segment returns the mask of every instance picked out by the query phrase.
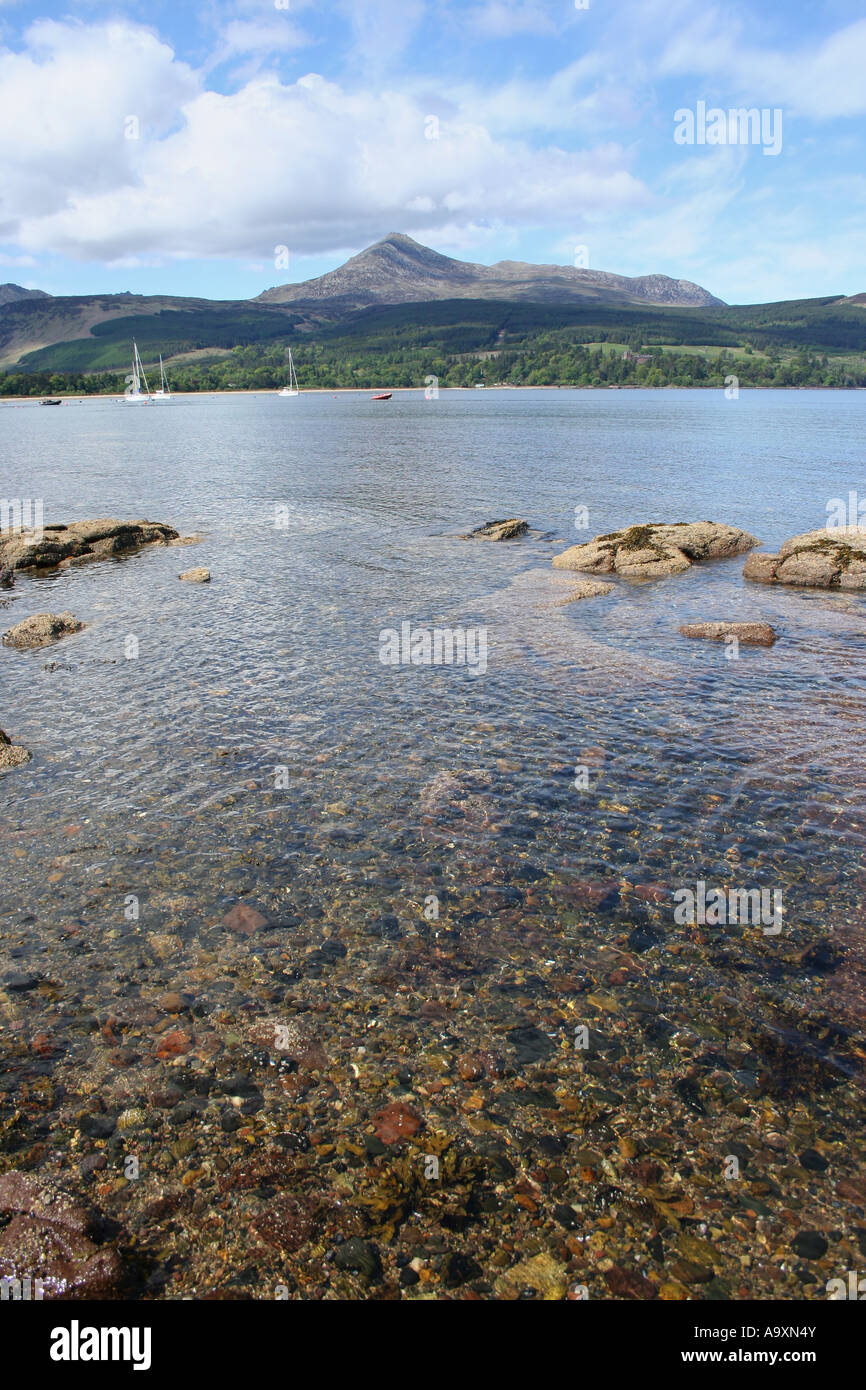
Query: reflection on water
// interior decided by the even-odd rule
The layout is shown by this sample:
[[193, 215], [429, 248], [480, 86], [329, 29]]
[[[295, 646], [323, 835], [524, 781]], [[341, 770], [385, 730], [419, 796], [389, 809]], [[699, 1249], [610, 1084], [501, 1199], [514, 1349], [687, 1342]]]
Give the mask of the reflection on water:
[[[17, 583], [4, 627], [38, 610], [72, 610], [88, 626], [47, 652], [2, 652], [0, 723], [35, 759], [3, 780], [0, 1166], [57, 1176], [115, 1218], [136, 1250], [127, 1288], [149, 1296], [273, 1297], [277, 1282], [302, 1296], [508, 1297], [586, 1287], [592, 1297], [824, 1298], [827, 1279], [856, 1266], [866, 1198], [858, 1173], [863, 1104], [866, 603], [857, 598], [743, 585], [740, 559], [562, 607], [574, 577], [550, 569], [550, 556], [574, 539], [575, 506], [589, 508], [589, 535], [640, 520], [718, 519], [748, 528], [768, 545], [823, 523], [828, 500], [861, 485], [862, 395], [822, 393], [562, 392], [443, 394], [435, 403], [408, 394], [375, 414], [365, 397], [176, 399], [169, 411], [123, 413], [106, 400], [50, 412], [2, 407], [3, 495], [44, 498], [47, 520], [146, 516], [204, 536], [194, 551], [167, 549]], [[486, 626], [488, 670], [381, 665], [379, 632], [402, 623]], [[676, 924], [673, 891], [696, 886], [781, 890], [785, 927], [777, 936], [745, 924]], [[680, 639], [679, 623], [721, 617], [771, 621], [781, 640], [728, 661], [724, 646]], [[527, 516], [536, 534], [505, 546], [464, 542], [456, 534], [493, 516]], [[193, 562], [211, 568], [210, 587], [179, 585], [176, 574]], [[406, 1111], [393, 1136], [381, 1114], [394, 1104]], [[441, 1158], [439, 1180], [423, 1176], [430, 1155]]]

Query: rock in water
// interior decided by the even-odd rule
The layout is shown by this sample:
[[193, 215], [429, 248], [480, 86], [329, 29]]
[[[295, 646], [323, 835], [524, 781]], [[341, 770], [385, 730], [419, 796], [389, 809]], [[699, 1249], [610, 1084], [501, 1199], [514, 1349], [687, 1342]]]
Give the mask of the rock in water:
[[0, 1233], [0, 1277], [12, 1280], [42, 1280], [42, 1297], [48, 1299], [94, 1299], [118, 1296], [122, 1273], [121, 1263], [115, 1249], [97, 1243], [95, 1216], [52, 1182], [21, 1171], [13, 1170], [0, 1176], [0, 1213], [12, 1217]]
[[59, 614], [41, 613], [30, 617], [6, 632], [2, 638], [3, 645], [22, 650], [42, 648], [66, 635], [83, 630], [84, 624], [78, 621], [70, 611]]
[[439, 771], [421, 790], [418, 802], [423, 838], [436, 838], [437, 834], [449, 835], [461, 831], [472, 833], [487, 827], [494, 812], [494, 803], [485, 792], [493, 780], [492, 775], [483, 770], [457, 772]]
[[0, 729], [0, 770], [13, 768], [21, 765], [31, 760], [32, 754], [23, 747], [13, 745], [6, 734]]
[[443, 770], [435, 774], [421, 789], [419, 801], [420, 812], [424, 816], [436, 818], [451, 815], [460, 815], [464, 804], [472, 795], [486, 790], [493, 781], [492, 775], [484, 769], [454, 772]]
[[793, 537], [780, 547], [778, 554], [764, 554], [749, 556], [743, 571], [744, 578], [754, 582], [852, 590], [866, 589], [866, 527], [837, 527], [820, 529]]
[[180, 574], [178, 579], [192, 583], [209, 583], [211, 580], [211, 575], [208, 569], [199, 567], [191, 569]]
[[811, 1260], [821, 1259], [828, 1249], [828, 1241], [822, 1233], [814, 1230], [802, 1230], [793, 1238], [792, 1247], [797, 1255], [804, 1259]]
[[336, 1247], [334, 1254], [334, 1263], [339, 1270], [358, 1271], [365, 1278], [371, 1281], [378, 1279], [381, 1273], [381, 1260], [376, 1246], [358, 1236], [353, 1236]]
[[372, 1118], [377, 1138], [383, 1143], [389, 1145], [414, 1136], [422, 1127], [422, 1119], [407, 1105], [401, 1102], [395, 1101], [378, 1111]]
[[556, 601], [555, 607], [564, 606], [573, 602], [597, 596], [605, 596], [613, 591], [614, 585], [607, 582], [588, 580], [580, 583], [568, 596]]
[[545, 1251], [513, 1266], [497, 1278], [494, 1287], [498, 1297], [507, 1301], [515, 1301], [528, 1295], [544, 1301], [558, 1301], [564, 1298], [568, 1284], [566, 1267]]
[[249, 936], [268, 925], [268, 919], [251, 904], [243, 901], [236, 903], [225, 915], [223, 921], [230, 929]]
[[707, 621], [698, 623], [684, 624], [679, 627], [680, 634], [686, 637], [720, 642], [730, 637], [734, 637], [745, 645], [773, 646], [776, 638], [775, 632], [771, 625], [762, 622], [716, 621]]
[[68, 525], [48, 525], [37, 531], [15, 530], [0, 532], [0, 569], [5, 566], [15, 570], [64, 567], [74, 562], [103, 559], [154, 544], [167, 544], [179, 539], [178, 532], [163, 524], [146, 521], [123, 522], [111, 519], [78, 522]]
[[627, 577], [644, 578], [664, 577], [685, 571], [696, 561], [723, 558], [749, 550], [758, 543], [756, 538], [738, 528], [706, 521], [691, 523], [651, 523], [633, 526], [600, 536], [587, 543], [571, 547], [553, 559], [553, 567], [597, 573], [617, 573]]
[[636, 1300], [655, 1299], [658, 1294], [657, 1287], [638, 1270], [615, 1266], [605, 1273], [605, 1280], [614, 1297], [621, 1299], [632, 1299]]
[[503, 520], [490, 521], [476, 528], [460, 538], [493, 541], [504, 541], [513, 539], [523, 535], [528, 531], [528, 523], [522, 519], [512, 518]]

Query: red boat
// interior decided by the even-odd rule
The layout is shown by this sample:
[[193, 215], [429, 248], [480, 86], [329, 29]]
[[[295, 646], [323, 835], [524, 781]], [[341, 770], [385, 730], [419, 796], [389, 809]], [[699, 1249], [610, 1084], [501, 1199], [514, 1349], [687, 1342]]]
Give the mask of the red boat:
[[374, 401], [388, 401], [392, 399], [392, 392], [388, 392], [377, 395], [371, 398]]

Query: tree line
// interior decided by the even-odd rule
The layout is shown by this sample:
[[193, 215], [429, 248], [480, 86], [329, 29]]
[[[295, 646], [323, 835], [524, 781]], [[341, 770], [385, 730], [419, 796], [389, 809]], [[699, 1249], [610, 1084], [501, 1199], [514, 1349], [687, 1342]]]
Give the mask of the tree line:
[[[726, 387], [734, 376], [741, 387], [823, 387], [846, 388], [866, 386], [866, 358], [850, 361], [803, 349], [789, 355], [773, 349], [765, 356], [746, 350], [745, 354], [724, 350], [712, 355], [644, 346], [637, 340], [627, 345], [630, 351], [563, 341], [555, 334], [541, 336], [532, 344], [487, 352], [446, 352], [411, 346], [372, 349], [349, 343], [304, 344], [292, 347], [301, 389], [360, 389], [424, 387], [433, 377], [441, 388], [483, 385], [620, 387]], [[286, 383], [285, 345], [257, 344], [236, 347], [221, 357], [168, 365], [171, 388], [178, 392], [277, 389]], [[125, 388], [126, 374], [14, 370], [0, 376], [0, 396], [30, 397], [121, 394]]]

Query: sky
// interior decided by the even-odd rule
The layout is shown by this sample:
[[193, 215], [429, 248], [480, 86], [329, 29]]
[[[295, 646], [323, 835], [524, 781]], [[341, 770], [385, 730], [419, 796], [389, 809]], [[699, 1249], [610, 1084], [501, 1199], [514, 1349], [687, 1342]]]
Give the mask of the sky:
[[[362, 0], [151, 0], [137, 7], [97, 1], [0, 0], [0, 279], [65, 295], [132, 290], [241, 300], [274, 285], [322, 274], [390, 232], [401, 231], [445, 254], [488, 264], [504, 259], [583, 266], [629, 275], [660, 273], [697, 282], [730, 304], [866, 292], [866, 7], [863, 0]], [[743, 108], [757, 111], [755, 124], [732, 122], [726, 113]]]

